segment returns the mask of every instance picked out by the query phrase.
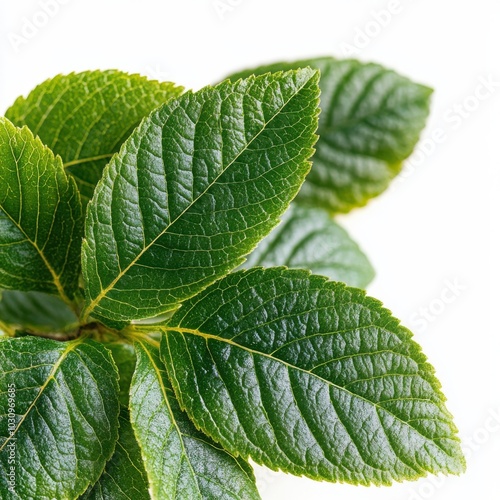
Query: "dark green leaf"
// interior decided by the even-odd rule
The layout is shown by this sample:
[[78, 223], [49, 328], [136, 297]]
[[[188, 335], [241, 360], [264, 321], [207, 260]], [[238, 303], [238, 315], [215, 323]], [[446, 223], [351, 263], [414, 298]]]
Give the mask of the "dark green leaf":
[[80, 253], [83, 225], [80, 199], [75, 182], [65, 174], [60, 158], [55, 156], [26, 128], [20, 129], [13, 126], [8, 120], [0, 117], [0, 288], [45, 292], [59, 295], [68, 303], [76, 290], [80, 267]]
[[78, 326], [78, 319], [73, 311], [58, 297], [38, 292], [2, 291], [0, 297], [0, 319], [10, 325], [16, 326], [38, 332], [64, 332]]
[[368, 259], [344, 229], [332, 220], [328, 213], [321, 209], [305, 207], [293, 203], [283, 217], [281, 224], [268, 235], [249, 256], [243, 267], [248, 268], [259, 266], [268, 267], [284, 265], [290, 268], [311, 270], [315, 274], [326, 276], [335, 281], [341, 281], [353, 286], [364, 288], [370, 283], [374, 276], [374, 271]]
[[91, 198], [94, 188], [101, 176], [103, 168], [143, 117], [147, 116], [152, 110], [171, 98], [180, 95], [183, 89], [170, 83], [161, 83], [136, 75], [131, 75], [118, 71], [88, 71], [75, 74], [59, 75], [37, 86], [26, 98], [20, 96], [5, 115], [17, 126], [27, 125], [44, 143], [61, 156], [66, 168], [76, 179], [84, 204]]
[[313, 59], [278, 63], [234, 74], [230, 78], [234, 80], [253, 74], [259, 74], [308, 66], [321, 70], [321, 110], [317, 148], [313, 161], [313, 168], [297, 198], [300, 203], [323, 207], [332, 212], [347, 212], [353, 208], [367, 204], [368, 200], [385, 190], [394, 176], [400, 172], [403, 160], [411, 154], [428, 115], [431, 90], [379, 65], [351, 60], [338, 60], [328, 57]]
[[132, 135], [106, 168], [87, 211], [86, 236], [83, 247], [83, 271], [86, 284], [87, 303], [85, 315], [120, 321], [133, 320], [155, 316], [176, 308], [181, 301], [195, 294], [242, 263], [244, 258], [275, 225], [300, 187], [310, 167], [309, 159], [316, 139], [318, 94], [317, 73], [307, 69], [245, 80], [234, 84], [227, 82], [173, 99], [151, 114]]
[[142, 460], [140, 449], [134, 435], [129, 419], [128, 411], [122, 408], [119, 420], [119, 435], [114, 454], [108, 462], [98, 482], [82, 496], [80, 500], [150, 500], [147, 478]]
[[186, 415], [180, 409], [170, 386], [164, 365], [159, 358], [157, 349], [145, 343], [136, 343], [137, 365], [131, 388], [131, 420], [144, 457], [145, 467], [149, 477], [153, 499], [188, 500], [256, 500], [260, 498], [256, 488], [252, 470], [249, 465], [240, 459], [236, 459], [195, 428]]
[[415, 479], [429, 472], [458, 473], [464, 471], [464, 463], [454, 425], [432, 368], [407, 330], [376, 300], [366, 297], [364, 292], [302, 271], [273, 268], [267, 270], [255, 269], [231, 274], [184, 303], [171, 320], [162, 339], [162, 354], [179, 401], [196, 425], [232, 453], [251, 458], [271, 468], [319, 479], [360, 484], [388, 484], [394, 480]]
[[136, 360], [135, 349], [131, 344], [123, 342], [114, 342], [110, 343], [106, 343], [105, 347], [110, 350], [119, 373], [119, 396], [121, 404], [128, 407], [129, 403], [129, 394], [131, 381], [135, 368]]
[[66, 343], [33, 337], [25, 337], [0, 341], [0, 407], [2, 411], [0, 417], [0, 492], [8, 491], [9, 472], [14, 468], [16, 491], [7, 498], [28, 500], [76, 498], [100, 477], [107, 460], [112, 456], [118, 435], [118, 376], [110, 354], [100, 343], [81, 339]]

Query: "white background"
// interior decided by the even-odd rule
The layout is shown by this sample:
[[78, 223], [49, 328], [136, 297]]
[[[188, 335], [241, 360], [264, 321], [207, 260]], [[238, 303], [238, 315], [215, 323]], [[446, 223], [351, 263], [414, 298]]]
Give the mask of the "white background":
[[[59, 11], [22, 41], [25, 20], [43, 23], [42, 0], [0, 0], [0, 114], [17, 98], [54, 74], [80, 70], [116, 68], [198, 88], [242, 67], [278, 60], [329, 54], [342, 57], [350, 50], [361, 60], [379, 62], [435, 89], [431, 119], [425, 133], [427, 148], [407, 166], [405, 177], [369, 205], [341, 219], [369, 255], [379, 275], [368, 291], [380, 299], [411, 328], [434, 364], [461, 433], [468, 458], [468, 472], [462, 477], [428, 479], [387, 488], [364, 488], [315, 482], [257, 469], [264, 500], [327, 499], [418, 500], [499, 499], [500, 433], [499, 353], [498, 302], [498, 228], [500, 220], [498, 146], [500, 139], [500, 3], [495, 0], [456, 1], [408, 0], [338, 0], [297, 2], [282, 0], [146, 0], [138, 1], [59, 0]], [[482, 101], [473, 97], [484, 79], [496, 82], [489, 93], [480, 88]], [[444, 140], [432, 142], [432, 134], [441, 128]], [[420, 309], [432, 307], [432, 316], [425, 320]], [[391, 7], [393, 14], [383, 20], [378, 13]], [[457, 106], [463, 106], [465, 116], [461, 117]], [[449, 304], [440, 299], [444, 292]]]

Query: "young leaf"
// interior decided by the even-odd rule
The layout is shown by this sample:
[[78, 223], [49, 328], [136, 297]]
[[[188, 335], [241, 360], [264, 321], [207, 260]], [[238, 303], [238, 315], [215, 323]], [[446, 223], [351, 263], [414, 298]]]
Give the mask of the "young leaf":
[[153, 499], [189, 500], [251, 500], [260, 498], [256, 488], [252, 470], [243, 460], [235, 458], [196, 429], [179, 407], [168, 380], [165, 368], [158, 356], [158, 350], [150, 345], [137, 342], [136, 346], [137, 358], [137, 368], [132, 382], [130, 403], [132, 424], [141, 447], [150, 484]]
[[370, 283], [374, 276], [374, 271], [368, 259], [344, 229], [332, 220], [328, 213], [321, 209], [301, 206], [293, 203], [283, 217], [281, 224], [268, 235], [249, 256], [243, 267], [248, 268], [257, 266], [270, 267], [283, 265], [295, 269], [307, 269], [317, 274], [326, 276], [335, 281], [340, 281], [352, 286], [364, 288]]
[[108, 462], [98, 482], [79, 498], [82, 500], [150, 500], [147, 478], [142, 460], [140, 449], [134, 435], [129, 419], [128, 411], [122, 408], [119, 419], [119, 435], [114, 454]]
[[6, 118], [0, 118], [0, 288], [58, 294], [68, 303], [76, 290], [80, 267], [80, 253], [83, 225], [80, 200], [75, 182], [65, 174], [61, 161], [26, 128], [20, 129], [15, 127]]
[[15, 482], [15, 492], [8, 498], [26, 500], [46, 498], [76, 498], [98, 479], [113, 452], [118, 434], [118, 418], [119, 410], [117, 373], [110, 354], [100, 343], [81, 339], [65, 343], [34, 337], [24, 337], [0, 341], [0, 407], [2, 411], [0, 417], [0, 491], [8, 491], [9, 472], [14, 468]]
[[5, 115], [17, 126], [27, 125], [48, 147], [61, 156], [67, 170], [76, 180], [85, 205], [91, 198], [94, 188], [101, 176], [103, 168], [144, 116], [169, 99], [182, 94], [183, 88], [170, 83], [161, 83], [136, 75], [131, 75], [110, 69], [109, 71], [89, 71], [57, 76], [40, 84], [26, 97], [19, 97]]
[[376, 300], [366, 297], [364, 292], [305, 272], [274, 268], [263, 270], [258, 268], [231, 274], [184, 303], [171, 319], [162, 339], [161, 352], [180, 403], [197, 426], [232, 453], [248, 457], [271, 468], [318, 479], [363, 484], [388, 484], [394, 480], [415, 479], [429, 472], [459, 473], [465, 468], [455, 428], [432, 368], [407, 330]]
[[320, 70], [321, 106], [322, 112], [320, 116], [318, 141], [312, 169], [297, 198], [298, 202], [309, 205], [320, 206], [332, 212], [347, 212], [353, 208], [365, 205], [369, 199], [383, 192], [401, 169], [402, 163], [411, 153], [428, 116], [431, 90], [379, 65], [351, 60], [335, 60], [331, 56], [288, 63], [278, 63], [231, 75], [232, 81], [245, 76], [309, 66]]
[[64, 332], [78, 326], [78, 319], [73, 311], [58, 297], [38, 292], [23, 292], [10, 290], [5, 290], [0, 293], [0, 319], [10, 325], [39, 332]]
[[165, 313], [242, 263], [244, 258], [275, 225], [300, 187], [310, 167], [309, 159], [316, 139], [318, 94], [317, 73], [309, 69], [253, 78], [233, 84], [228, 82], [171, 100], [150, 115], [131, 136], [106, 168], [87, 211], [86, 236], [83, 246], [83, 265], [87, 303], [84, 315], [120, 321], [142, 319]]

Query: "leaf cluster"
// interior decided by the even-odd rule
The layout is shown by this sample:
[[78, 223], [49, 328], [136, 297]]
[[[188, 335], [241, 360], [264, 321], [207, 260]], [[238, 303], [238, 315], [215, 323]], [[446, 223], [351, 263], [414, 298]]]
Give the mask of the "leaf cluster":
[[429, 473], [461, 473], [464, 463], [455, 428], [433, 369], [410, 333], [380, 303], [363, 292], [374, 272], [366, 256], [332, 216], [361, 206], [386, 188], [416, 144], [428, 113], [430, 90], [378, 65], [324, 58], [268, 66], [241, 73], [196, 92], [116, 71], [95, 71], [57, 76], [16, 100], [0, 123], [0, 499], [259, 499], [249, 458], [272, 469], [320, 480], [365, 485], [415, 479]]

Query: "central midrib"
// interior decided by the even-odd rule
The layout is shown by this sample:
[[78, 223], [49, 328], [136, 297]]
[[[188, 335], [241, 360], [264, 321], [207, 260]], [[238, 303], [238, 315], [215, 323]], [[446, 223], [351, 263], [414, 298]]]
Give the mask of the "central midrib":
[[113, 289], [116, 284], [136, 263], [149, 248], [155, 244], [157, 240], [161, 237], [201, 198], [238, 159], [261, 134], [268, 126], [282, 111], [303, 89], [316, 73], [313, 73], [296, 91], [289, 99], [282, 104], [271, 118], [263, 125], [261, 129], [235, 156], [228, 164], [215, 178], [179, 215], [166, 226], [164, 230], [159, 233], [151, 242], [147, 244], [117, 276], [106, 288], [101, 290], [97, 297], [91, 301], [84, 311], [83, 318], [85, 322], [91, 313], [108, 292]]
[[80, 337], [78, 340], [71, 342], [61, 354], [59, 358], [55, 363], [45, 381], [39, 390], [36, 396], [27, 409], [18, 423], [15, 429], [0, 446], [0, 452], [3, 450], [9, 441], [16, 438], [14, 437], [23, 423], [26, 419], [47, 387], [51, 380], [55, 379], [56, 374], [63, 361], [67, 358], [68, 354], [79, 346], [85, 339], [84, 337]]
[[[410, 428], [427, 441], [432, 441], [443, 453], [447, 454], [446, 450], [435, 441], [439, 438], [430, 438], [426, 436], [418, 429], [402, 419], [392, 412], [380, 404], [369, 399], [348, 389], [344, 386], [339, 385], [317, 374], [310, 370], [296, 366], [280, 358], [274, 357], [270, 354], [266, 353], [261, 350], [257, 350], [238, 343], [231, 339], [221, 337], [213, 334], [205, 333], [197, 329], [170, 326], [166, 326], [160, 329], [165, 333], [170, 332], [180, 333], [182, 335], [187, 334], [201, 337], [207, 341], [211, 340], [225, 343], [231, 346], [242, 350], [252, 355], [262, 356], [274, 362], [283, 364], [289, 369], [296, 370], [318, 379], [324, 383], [350, 395], [354, 399], [358, 398], [362, 401], [388, 414], [405, 426]], [[442, 438], [450, 439], [450, 437], [443, 436]]]

